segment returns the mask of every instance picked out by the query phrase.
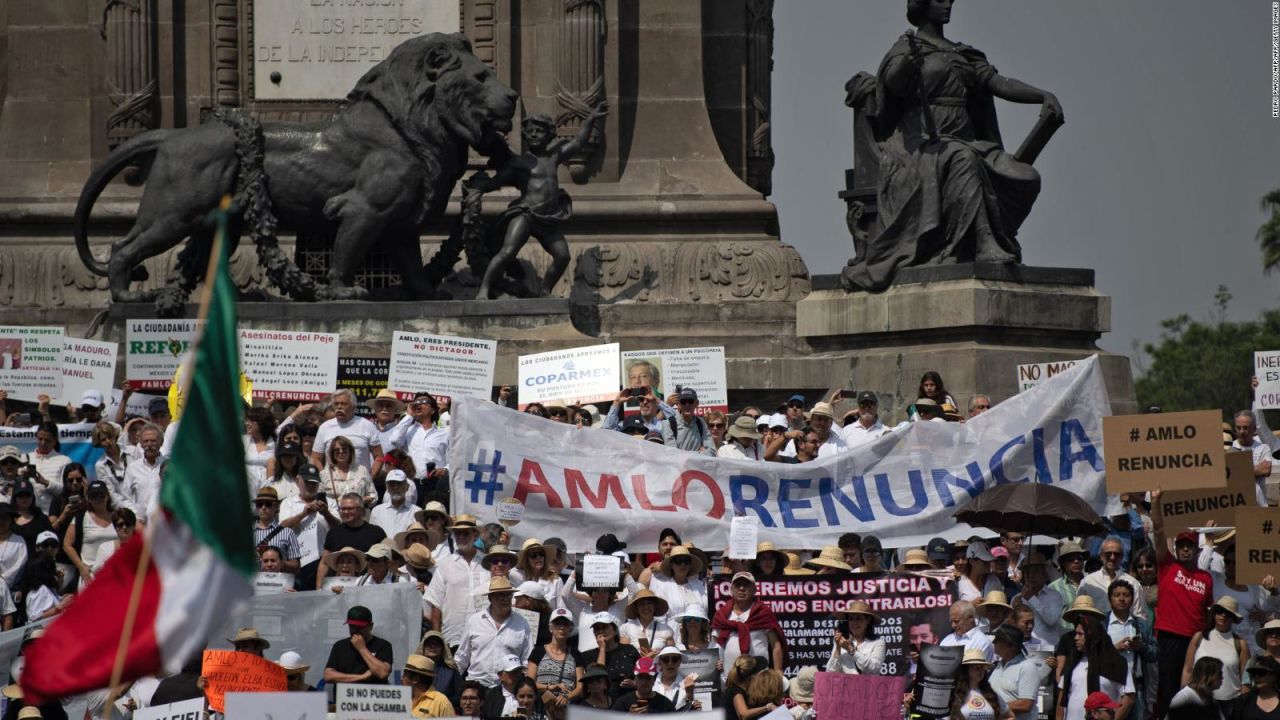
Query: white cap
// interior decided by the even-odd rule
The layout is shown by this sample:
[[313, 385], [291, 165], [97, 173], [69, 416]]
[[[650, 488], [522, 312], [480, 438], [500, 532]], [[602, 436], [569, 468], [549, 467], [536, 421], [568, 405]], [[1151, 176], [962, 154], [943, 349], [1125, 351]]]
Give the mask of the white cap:
[[497, 668], [501, 672], [510, 672], [518, 669], [522, 669], [526, 668], [526, 664], [520, 661], [519, 657], [509, 654], [502, 657]]
[[98, 408], [103, 407], [104, 403], [103, 394], [99, 391], [95, 389], [88, 389], [83, 392], [80, 398], [79, 407], [89, 406]]
[[403, 483], [407, 483], [408, 481], [407, 475], [401, 469], [393, 469], [386, 474], [385, 479], [386, 483], [398, 482]]
[[564, 608], [556, 608], [549, 615], [548, 624], [558, 619], [563, 619], [573, 623], [574, 621], [574, 616], [570, 611]]
[[286, 669], [292, 669], [304, 667], [306, 666], [300, 654], [294, 651], [286, 651], [281, 655], [277, 664]]
[[769, 427], [769, 423], [771, 416], [766, 414], [761, 414], [756, 420], [756, 425], [757, 429], [765, 428]]
[[630, 562], [630, 558], [625, 551], [620, 550], [612, 553], [612, 556], [616, 557], [622, 560], [624, 564]]
[[658, 653], [658, 657], [669, 655], [673, 655], [682, 656], [682, 652], [674, 646], [667, 645]]
[[778, 413], [769, 416], [769, 427], [772, 428], [774, 427], [789, 428], [789, 422], [785, 414]]
[[687, 605], [684, 611], [675, 618], [679, 623], [686, 619], [697, 619], [707, 621], [708, 616], [703, 606], [697, 604]]
[[58, 537], [54, 532], [46, 530], [39, 533], [36, 539], [35, 545], [38, 546], [46, 542], [51, 540], [58, 543]]
[[590, 624], [592, 626], [599, 624], [611, 624], [617, 627], [618, 625], [618, 620], [612, 613], [606, 612], [599, 612], [592, 616]]
[[518, 586], [513, 597], [528, 597], [537, 600], [546, 601], [545, 591], [541, 585], [534, 581], [525, 581]]

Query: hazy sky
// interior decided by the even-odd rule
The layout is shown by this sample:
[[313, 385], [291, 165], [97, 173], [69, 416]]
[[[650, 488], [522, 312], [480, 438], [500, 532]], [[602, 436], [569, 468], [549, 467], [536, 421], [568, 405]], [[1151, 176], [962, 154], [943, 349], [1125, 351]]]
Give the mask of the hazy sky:
[[[978, 47], [1001, 73], [1056, 93], [1067, 120], [1036, 163], [1043, 179], [1042, 192], [1019, 236], [1027, 265], [1095, 268], [1099, 292], [1112, 296], [1112, 329], [1099, 343], [1106, 350], [1131, 356], [1131, 341], [1155, 341], [1161, 320], [1184, 312], [1207, 319], [1218, 284], [1226, 284], [1232, 293], [1231, 319], [1254, 319], [1262, 309], [1280, 307], [1280, 273], [1264, 278], [1255, 232], [1264, 219], [1257, 202], [1267, 190], [1280, 186], [1280, 121], [1270, 116], [1270, 1], [1115, 0], [964, 0], [956, 4], [947, 37]], [[852, 161], [851, 111], [843, 105], [843, 83], [857, 71], [873, 71], [892, 42], [907, 28], [904, 0], [777, 0], [773, 88], [774, 202], [778, 205], [783, 240], [800, 250], [812, 274], [836, 273], [853, 253], [841, 201], [835, 196]], [[1005, 143], [1014, 150], [1033, 124], [1039, 108], [996, 101]]]

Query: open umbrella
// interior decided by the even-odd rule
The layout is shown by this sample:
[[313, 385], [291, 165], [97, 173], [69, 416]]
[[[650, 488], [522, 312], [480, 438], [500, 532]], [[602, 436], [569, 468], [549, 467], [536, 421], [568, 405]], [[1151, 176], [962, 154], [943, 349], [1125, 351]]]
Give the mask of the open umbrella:
[[1027, 534], [1035, 533], [1055, 537], [1085, 537], [1100, 534], [1105, 530], [1102, 519], [1085, 500], [1070, 492], [1056, 486], [1034, 482], [1013, 484], [1005, 484], [986, 490], [952, 515], [959, 521], [975, 526]]

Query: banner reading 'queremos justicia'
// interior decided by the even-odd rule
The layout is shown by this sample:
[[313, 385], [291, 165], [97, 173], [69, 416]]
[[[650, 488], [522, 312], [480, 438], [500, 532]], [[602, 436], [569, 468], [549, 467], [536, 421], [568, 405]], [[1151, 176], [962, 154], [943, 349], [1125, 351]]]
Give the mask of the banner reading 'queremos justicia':
[[874, 533], [890, 545], [922, 545], [935, 535], [953, 538], [971, 535], [969, 526], [955, 524], [951, 513], [987, 488], [1010, 482], [1039, 482], [1061, 486], [1103, 510], [1105, 498], [1101, 418], [1111, 412], [1098, 360], [1094, 357], [964, 423], [919, 422], [865, 446], [813, 462], [795, 465], [722, 459], [675, 450], [602, 429], [579, 429], [469, 398], [454, 405], [449, 451], [453, 511], [471, 513], [486, 522], [496, 520], [495, 506], [510, 497], [526, 505], [517, 533], [525, 537], [549, 533], [563, 537], [572, 552], [591, 549], [600, 534], [615, 533], [634, 547], [655, 547], [661, 527], [680, 527], [685, 540], [705, 548], [726, 547], [730, 520], [736, 513], [756, 516], [760, 523], [760, 539], [787, 548], [820, 548], [847, 532]]

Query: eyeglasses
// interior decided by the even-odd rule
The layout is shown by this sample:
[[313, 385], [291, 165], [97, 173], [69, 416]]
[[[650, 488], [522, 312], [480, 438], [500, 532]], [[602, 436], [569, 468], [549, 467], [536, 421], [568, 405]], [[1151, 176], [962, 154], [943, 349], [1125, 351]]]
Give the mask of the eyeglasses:
[[660, 662], [664, 664], [676, 664], [680, 662], [682, 658], [680, 656], [672, 655], [668, 655], [660, 658]]
[[1117, 551], [1105, 551], [1100, 554], [1104, 557], [1121, 557], [1124, 553]]
[[711, 429], [722, 429], [726, 428], [726, 423], [721, 422], [719, 423], [708, 423], [708, 427]]
[[789, 402], [787, 405], [788, 408], [799, 409], [803, 408], [803, 404], [798, 402]]
[[696, 404], [698, 401], [691, 399], [682, 399], [679, 401], [681, 405], [689, 405]]
[[527, 554], [528, 559], [545, 559], [545, 552], [541, 551], [532, 551]]
[[681, 557], [672, 559], [671, 563], [674, 565], [690, 565], [692, 561], [687, 557]]
[[490, 560], [490, 563], [493, 564], [510, 565], [512, 561], [509, 557], [501, 556], [503, 557], [496, 557]]
[[126, 529], [134, 527], [135, 525], [123, 522], [119, 522], [114, 524], [116, 529]]
[[341, 447], [336, 447], [332, 450], [334, 454], [346, 454], [350, 452], [348, 449]]
[[1142, 570], [1150, 569], [1154, 569], [1155, 565], [1148, 563], [1141, 563], [1135, 565], [1135, 569]]
[[270, 501], [255, 501], [254, 505], [257, 508], [271, 507], [275, 504]]

